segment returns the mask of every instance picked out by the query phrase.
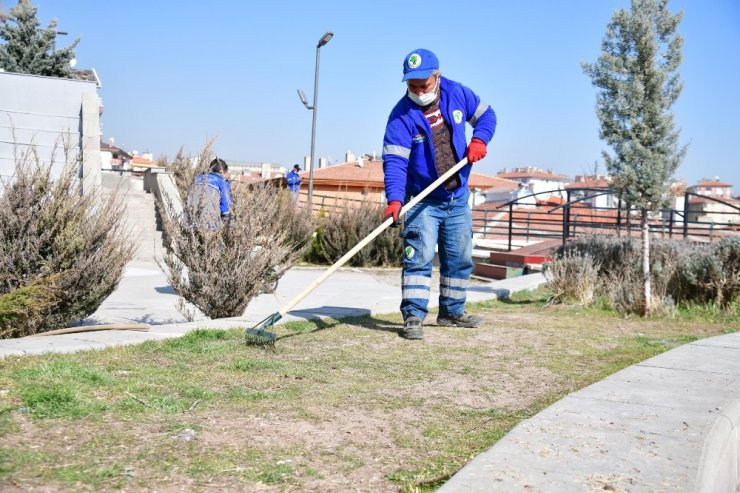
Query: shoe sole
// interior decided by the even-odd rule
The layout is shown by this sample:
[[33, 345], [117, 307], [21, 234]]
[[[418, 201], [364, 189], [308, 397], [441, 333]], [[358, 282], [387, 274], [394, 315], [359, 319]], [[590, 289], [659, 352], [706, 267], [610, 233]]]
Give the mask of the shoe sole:
[[471, 328], [476, 328], [480, 326], [481, 321], [474, 323], [463, 323], [452, 320], [444, 319], [437, 319], [437, 325], [442, 326], [450, 327]]
[[403, 338], [410, 340], [419, 340], [423, 339], [423, 331], [420, 329], [414, 329], [412, 330], [402, 330], [399, 335]]

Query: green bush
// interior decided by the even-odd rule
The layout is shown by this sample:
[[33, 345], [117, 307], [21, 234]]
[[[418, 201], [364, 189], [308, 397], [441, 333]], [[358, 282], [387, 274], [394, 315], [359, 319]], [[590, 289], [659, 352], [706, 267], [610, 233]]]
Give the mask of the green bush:
[[80, 160], [66, 152], [64, 165], [58, 177], [53, 177], [54, 160], [43, 165], [32, 149], [16, 158], [14, 176], [0, 191], [0, 296], [4, 295], [0, 310], [0, 337], [17, 337], [60, 328], [92, 314], [118, 284], [126, 265], [133, 255], [134, 249], [125, 224], [121, 197], [114, 193], [107, 199], [103, 198], [99, 189], [86, 190], [82, 194], [82, 183], [78, 177]]
[[55, 278], [44, 278], [29, 285], [20, 287], [0, 296], [0, 338], [18, 337], [28, 335], [24, 329], [31, 321], [43, 319], [45, 314], [50, 312], [54, 307], [59, 295]]

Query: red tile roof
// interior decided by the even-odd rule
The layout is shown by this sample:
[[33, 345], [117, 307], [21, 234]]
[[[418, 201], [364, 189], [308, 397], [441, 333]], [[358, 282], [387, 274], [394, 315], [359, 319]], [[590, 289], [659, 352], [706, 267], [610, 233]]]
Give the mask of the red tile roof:
[[[329, 183], [333, 184], [340, 183], [347, 185], [364, 186], [372, 188], [383, 187], [383, 178], [382, 161], [364, 160], [362, 167], [358, 166], [356, 162], [351, 162], [339, 164], [323, 168], [314, 169], [313, 176], [314, 184]], [[305, 171], [300, 174], [305, 183], [309, 175], [309, 171]]]
[[[363, 167], [358, 166], [356, 162], [348, 162], [314, 170], [313, 175], [314, 184], [336, 184], [340, 183], [347, 186], [363, 186], [371, 188], [383, 188], [384, 184], [383, 163], [379, 160], [363, 160]], [[495, 187], [507, 186], [513, 189], [517, 187], [517, 183], [497, 177], [476, 173], [471, 173], [469, 180], [469, 187], [484, 190]], [[301, 175], [305, 182], [308, 177], [308, 172], [304, 171]]]
[[489, 190], [494, 188], [498, 189], [513, 190], [518, 189], [519, 183], [514, 181], [495, 176], [485, 175], [471, 172], [469, 179], [469, 187], [485, 190]]
[[723, 187], [727, 188], [732, 187], [732, 184], [727, 183], [719, 181], [720, 180], [712, 180], [706, 179], [701, 181], [694, 186], [699, 187]]
[[551, 172], [535, 168], [521, 168], [510, 171], [500, 172], [496, 175], [500, 178], [511, 179], [519, 179], [532, 178], [537, 179], [567, 182], [571, 180], [567, 177], [562, 175], [557, 175]]
[[536, 199], [537, 205], [547, 205], [556, 206], [561, 205], [565, 203], [565, 199], [561, 197], [555, 195], [551, 195], [544, 199]]
[[740, 204], [740, 200], [730, 197], [712, 196], [714, 197], [698, 197], [693, 195], [689, 197], [689, 203], [714, 203], [719, 204], [722, 202], [728, 203], [736, 206]]
[[567, 185], [564, 187], [567, 189], [592, 188], [609, 188], [610, 185], [608, 180], [605, 178], [596, 178], [588, 177]]

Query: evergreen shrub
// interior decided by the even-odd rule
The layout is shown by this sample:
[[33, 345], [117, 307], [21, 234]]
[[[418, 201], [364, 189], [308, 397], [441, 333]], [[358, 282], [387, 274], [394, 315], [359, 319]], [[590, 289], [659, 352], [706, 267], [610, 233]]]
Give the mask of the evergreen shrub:
[[0, 187], [0, 337], [19, 337], [61, 328], [92, 314], [117, 285], [135, 249], [122, 213], [124, 209], [122, 198], [114, 192], [104, 199], [99, 189], [86, 190], [83, 195], [79, 172], [80, 160], [66, 149], [64, 166], [58, 177], [53, 177], [54, 159], [43, 165], [31, 147], [27, 152], [16, 156], [14, 176]]

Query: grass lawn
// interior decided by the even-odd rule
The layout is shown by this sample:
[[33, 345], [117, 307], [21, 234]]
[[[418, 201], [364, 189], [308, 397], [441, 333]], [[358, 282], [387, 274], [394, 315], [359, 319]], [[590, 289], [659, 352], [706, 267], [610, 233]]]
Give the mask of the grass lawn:
[[243, 345], [243, 330], [195, 331], [180, 339], [73, 354], [7, 358], [0, 361], [0, 491], [139, 491], [431, 491], [478, 453], [487, 449], [519, 422], [566, 395], [624, 367], [687, 342], [740, 329], [738, 313], [726, 314], [705, 310], [652, 319], [622, 318], [610, 312], [572, 307], [545, 307], [546, 291], [515, 295], [512, 300], [469, 304], [468, 310], [485, 316], [482, 329], [438, 328], [430, 315], [423, 342], [399, 339], [400, 315], [394, 314], [337, 321], [295, 322], [276, 327], [280, 336], [275, 351]]

